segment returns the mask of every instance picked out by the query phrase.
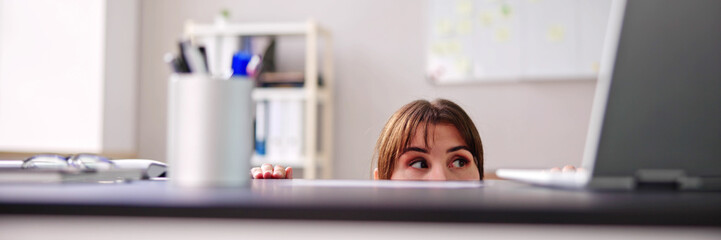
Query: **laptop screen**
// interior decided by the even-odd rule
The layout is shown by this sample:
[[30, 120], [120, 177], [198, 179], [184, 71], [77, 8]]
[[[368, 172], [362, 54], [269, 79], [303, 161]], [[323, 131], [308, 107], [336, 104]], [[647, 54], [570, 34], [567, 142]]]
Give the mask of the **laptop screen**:
[[594, 177], [634, 176], [638, 170], [649, 169], [683, 170], [687, 176], [709, 177], [721, 175], [721, 1], [708, 0], [677, 1], [673, 0], [634, 0], [626, 3], [612, 69], [605, 110], [595, 155]]

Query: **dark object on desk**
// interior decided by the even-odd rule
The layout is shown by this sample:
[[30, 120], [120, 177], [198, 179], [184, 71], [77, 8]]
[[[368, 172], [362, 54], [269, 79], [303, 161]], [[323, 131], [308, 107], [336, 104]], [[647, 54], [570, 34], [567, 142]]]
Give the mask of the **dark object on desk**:
[[55, 185], [22, 185], [12, 184], [0, 185], [0, 214], [79, 215], [140, 216], [219, 218], [389, 221], [550, 224], [648, 225], [721, 226], [721, 192], [670, 192], [666, 191], [626, 192], [565, 191], [545, 188], [536, 188], [523, 184], [505, 181], [483, 181], [483, 187], [451, 188], [438, 187], [431, 181], [428, 187], [382, 187], [394, 183], [389, 181], [374, 182], [374, 186], [368, 186], [368, 181], [336, 181], [345, 187], [329, 184], [330, 180], [252, 180], [250, 188], [177, 189], [169, 187], [165, 181], [137, 181], [126, 184], [64, 184], [61, 189]]

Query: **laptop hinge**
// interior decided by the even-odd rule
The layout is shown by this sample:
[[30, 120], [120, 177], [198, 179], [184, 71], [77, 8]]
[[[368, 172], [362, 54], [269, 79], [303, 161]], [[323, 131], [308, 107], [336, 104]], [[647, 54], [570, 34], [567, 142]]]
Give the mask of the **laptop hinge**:
[[635, 179], [632, 177], [621, 177], [599, 176], [593, 176], [589, 182], [588, 185], [589, 188], [599, 190], [633, 190], [635, 187]]
[[671, 169], [640, 169], [636, 171], [635, 178], [636, 181], [635, 188], [641, 190], [676, 190], [680, 189], [682, 180], [687, 187], [693, 187], [700, 184], [697, 180], [686, 178], [685, 172], [683, 170]]
[[721, 189], [721, 177], [695, 177], [687, 176], [683, 170], [671, 169], [639, 169], [633, 177], [629, 176], [616, 176], [612, 177], [606, 176], [594, 176], [589, 183], [590, 188], [603, 190], [705, 190], [717, 191]]

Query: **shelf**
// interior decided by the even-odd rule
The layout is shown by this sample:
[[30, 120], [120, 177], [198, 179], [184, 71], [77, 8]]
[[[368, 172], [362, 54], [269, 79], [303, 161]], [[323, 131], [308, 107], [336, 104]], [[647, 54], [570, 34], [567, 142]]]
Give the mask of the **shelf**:
[[291, 22], [287, 23], [254, 23], [232, 24], [217, 25], [209, 24], [205, 25], [199, 24], [193, 24], [186, 32], [188, 35], [204, 37], [221, 36], [246, 36], [281, 35], [305, 35], [308, 31], [308, 23], [304, 22]]
[[251, 167], [258, 167], [263, 164], [267, 163], [275, 165], [281, 165], [284, 167], [291, 167], [300, 169], [304, 168], [306, 158], [303, 156], [297, 158], [292, 161], [288, 161], [288, 159], [280, 158], [274, 159], [259, 155], [254, 153], [251, 159]]
[[[265, 100], [303, 100], [307, 99], [307, 93], [306, 89], [302, 88], [255, 88], [252, 93], [252, 99], [256, 101]], [[319, 101], [322, 102], [327, 101], [328, 97], [328, 91], [323, 88], [318, 89], [317, 96]]]
[[[286, 158], [268, 158], [267, 156], [263, 156], [259, 155], [254, 151], [254, 152], [251, 158], [251, 167], [258, 167], [263, 164], [267, 163], [275, 165], [279, 164], [285, 167], [291, 167], [300, 169], [305, 168], [304, 163], [305, 165], [306, 157], [304, 156], [300, 156], [295, 158], [290, 161]], [[329, 160], [327, 154], [321, 153], [316, 156], [316, 161], [322, 162]]]
[[[317, 172], [323, 172], [323, 178], [331, 178], [332, 163], [327, 156], [332, 156], [333, 142], [332, 138], [333, 114], [332, 92], [333, 88], [333, 44], [331, 32], [321, 27], [312, 18], [305, 21], [278, 23], [229, 23], [217, 22], [213, 24], [198, 24], [188, 20], [185, 25], [185, 35], [193, 41], [198, 41], [198, 37], [207, 38], [214, 38], [248, 36], [286, 36], [290, 35], [305, 37], [305, 67], [302, 72], [311, 74], [304, 74], [304, 79], [308, 79], [306, 86], [293, 88], [254, 88], [251, 98], [255, 101], [273, 101], [277, 100], [302, 101], [303, 111], [303, 151], [305, 155], [299, 157], [286, 159], [271, 159], [254, 155], [251, 162], [255, 165], [265, 162], [275, 164], [288, 165], [306, 170], [303, 174], [304, 178], [309, 179], [321, 177]], [[323, 138], [323, 148], [327, 151], [321, 159], [318, 152], [319, 137]], [[324, 78], [324, 83], [322, 87], [318, 86], [318, 77], [321, 73]], [[319, 49], [318, 45], [322, 37], [323, 47]], [[319, 72], [321, 63], [323, 71]], [[322, 50], [322, 60], [319, 55]], [[322, 103], [322, 107], [317, 103]]]
[[281, 165], [285, 167], [302, 168], [305, 160], [305, 158], [301, 158], [297, 160], [290, 163], [285, 159], [271, 159], [254, 153], [252, 157], [251, 158], [251, 167], [260, 167], [261, 165], [266, 163], [276, 165]]

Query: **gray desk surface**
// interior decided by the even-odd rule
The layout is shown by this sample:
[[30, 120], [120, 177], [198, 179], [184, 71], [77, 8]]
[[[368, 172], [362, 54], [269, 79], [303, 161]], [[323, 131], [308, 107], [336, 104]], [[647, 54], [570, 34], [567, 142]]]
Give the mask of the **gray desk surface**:
[[251, 187], [239, 188], [192, 189], [173, 188], [165, 181], [141, 181], [117, 184], [0, 184], [0, 214], [26, 214], [183, 217], [343, 220], [419, 221], [434, 222], [552, 223], [576, 224], [645, 225], [668, 225], [721, 226], [721, 192], [680, 192], [658, 191], [634, 192], [613, 192], [575, 191], [541, 188], [507, 181], [486, 181], [475, 186], [462, 185], [457, 188], [442, 187], [443, 182], [415, 183], [411, 186], [398, 187], [398, 183], [390, 181], [312, 180], [251, 180]]

